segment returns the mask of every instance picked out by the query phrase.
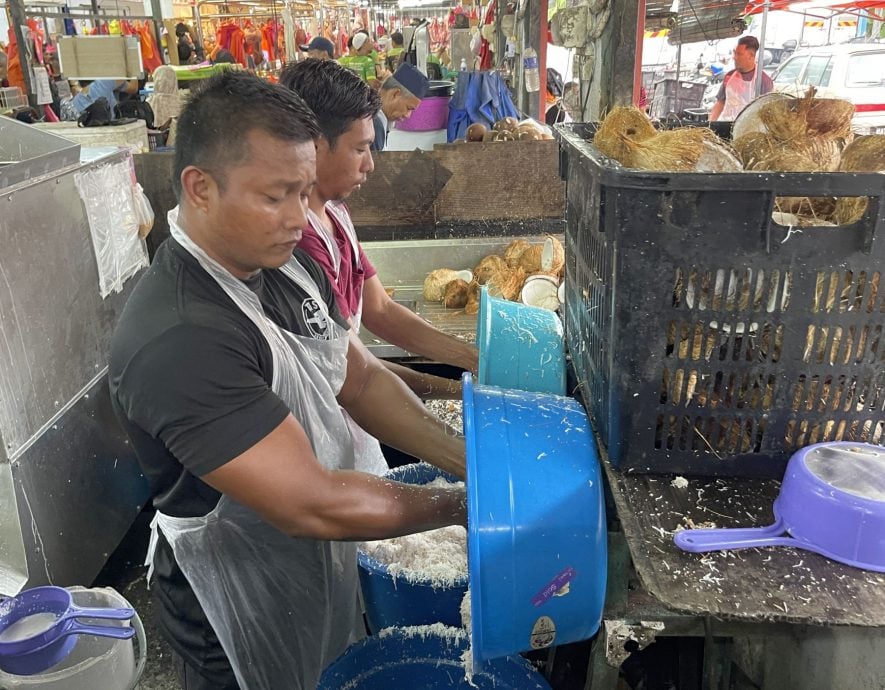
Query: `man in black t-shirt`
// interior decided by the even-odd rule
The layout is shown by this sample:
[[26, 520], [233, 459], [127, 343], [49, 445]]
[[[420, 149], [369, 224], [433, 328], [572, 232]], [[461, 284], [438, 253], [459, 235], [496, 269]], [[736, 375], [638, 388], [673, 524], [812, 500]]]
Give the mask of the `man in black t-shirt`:
[[[172, 646], [183, 688], [283, 687], [259, 679], [287, 677], [286, 688], [314, 688], [321, 666], [342, 652], [355, 607], [355, 541], [385, 538], [465, 522], [464, 491], [406, 486], [347, 469], [348, 441], [316, 427], [316, 418], [335, 424], [339, 403], [376, 438], [463, 476], [464, 443], [426, 413], [420, 401], [348, 333], [323, 270], [295, 247], [306, 224], [307, 199], [315, 179], [315, 141], [320, 131], [312, 114], [294, 93], [241, 72], [227, 72], [211, 79], [182, 111], [175, 165], [180, 207], [169, 216], [174, 237], [165, 242], [129, 299], [113, 336], [109, 369], [112, 404], [130, 438], [151, 488], [160, 526], [152, 586], [161, 630]], [[272, 643], [257, 650], [246, 649], [253, 638]], [[322, 380], [301, 381], [304, 372], [320, 372]], [[319, 598], [325, 602], [320, 616], [310, 606]], [[243, 128], [234, 139], [229, 135], [231, 121]], [[223, 594], [206, 587], [204, 581], [221, 583]], [[342, 452], [334, 463], [328, 448]], [[330, 357], [340, 342], [342, 357]]]

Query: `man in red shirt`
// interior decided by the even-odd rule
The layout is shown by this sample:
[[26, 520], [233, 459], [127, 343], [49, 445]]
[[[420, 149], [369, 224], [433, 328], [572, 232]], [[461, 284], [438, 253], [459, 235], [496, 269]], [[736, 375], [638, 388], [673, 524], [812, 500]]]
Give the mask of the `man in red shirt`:
[[[373, 119], [381, 105], [378, 93], [349, 71], [332, 61], [307, 60], [288, 65], [280, 75], [280, 83], [297, 92], [317, 116], [323, 135], [317, 145], [317, 182], [309, 198], [309, 227], [304, 230], [299, 246], [323, 267], [335, 290], [339, 308], [357, 332], [362, 323], [375, 335], [414, 354], [475, 372], [478, 366], [478, 353], [475, 346], [437, 330], [413, 312], [390, 298], [360, 245], [344, 200], [360, 187], [374, 167], [370, 147], [375, 136]], [[432, 376], [389, 362], [385, 362], [420, 398], [459, 399], [462, 391], [459, 381]]]
[[759, 47], [758, 39], [752, 36], [745, 36], [740, 38], [734, 52], [735, 69], [726, 74], [709, 117], [710, 121], [722, 120], [733, 121], [745, 106], [749, 104], [755, 97], [773, 91], [773, 83], [770, 77], [763, 72], [760, 93], [756, 93], [756, 75], [757, 63], [756, 58]]

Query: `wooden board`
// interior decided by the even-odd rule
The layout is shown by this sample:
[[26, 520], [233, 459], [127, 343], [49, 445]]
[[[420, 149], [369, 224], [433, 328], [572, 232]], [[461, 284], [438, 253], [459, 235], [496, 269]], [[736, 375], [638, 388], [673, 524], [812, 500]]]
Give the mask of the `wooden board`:
[[58, 45], [61, 67], [67, 79], [97, 79], [101, 78], [120, 79], [140, 78], [143, 74], [140, 45], [137, 37], [117, 36], [63, 36], [58, 40]]
[[766, 526], [773, 523], [772, 505], [779, 492], [780, 482], [772, 480], [689, 478], [687, 488], [671, 487], [672, 475], [627, 475], [613, 469], [606, 458], [603, 463], [634, 564], [643, 586], [665, 606], [677, 612], [744, 621], [871, 626], [885, 626], [885, 574], [856, 569], [802, 550], [782, 547], [696, 554], [680, 551], [672, 541], [675, 529], [693, 524], [714, 523], [716, 527], [745, 527]]

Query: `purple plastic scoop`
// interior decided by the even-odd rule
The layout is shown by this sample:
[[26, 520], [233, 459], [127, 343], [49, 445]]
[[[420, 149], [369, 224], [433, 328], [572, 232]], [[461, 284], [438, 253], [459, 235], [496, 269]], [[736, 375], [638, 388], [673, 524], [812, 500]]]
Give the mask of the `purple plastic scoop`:
[[774, 546], [784, 546], [804, 549], [852, 566], [885, 573], [885, 493], [885, 448], [867, 444], [848, 442], [820, 443], [804, 448], [791, 457], [779, 495], [774, 504], [775, 523], [767, 527], [749, 528], [694, 529], [677, 532], [673, 542], [683, 551], [700, 552]]

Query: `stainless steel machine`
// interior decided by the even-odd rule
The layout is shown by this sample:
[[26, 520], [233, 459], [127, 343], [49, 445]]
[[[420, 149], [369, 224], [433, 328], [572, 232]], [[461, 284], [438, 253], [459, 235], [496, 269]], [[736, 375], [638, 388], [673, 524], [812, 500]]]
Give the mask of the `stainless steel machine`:
[[147, 500], [147, 488], [127, 439], [111, 412], [107, 386], [107, 360], [112, 330], [135, 280], [128, 280], [121, 291], [102, 299], [99, 289], [99, 273], [88, 216], [75, 184], [76, 176], [101, 166], [128, 160], [129, 153], [115, 149], [82, 155], [79, 145], [7, 118], [0, 117], [0, 594], [12, 594], [25, 587], [51, 582], [58, 585], [90, 584]]

